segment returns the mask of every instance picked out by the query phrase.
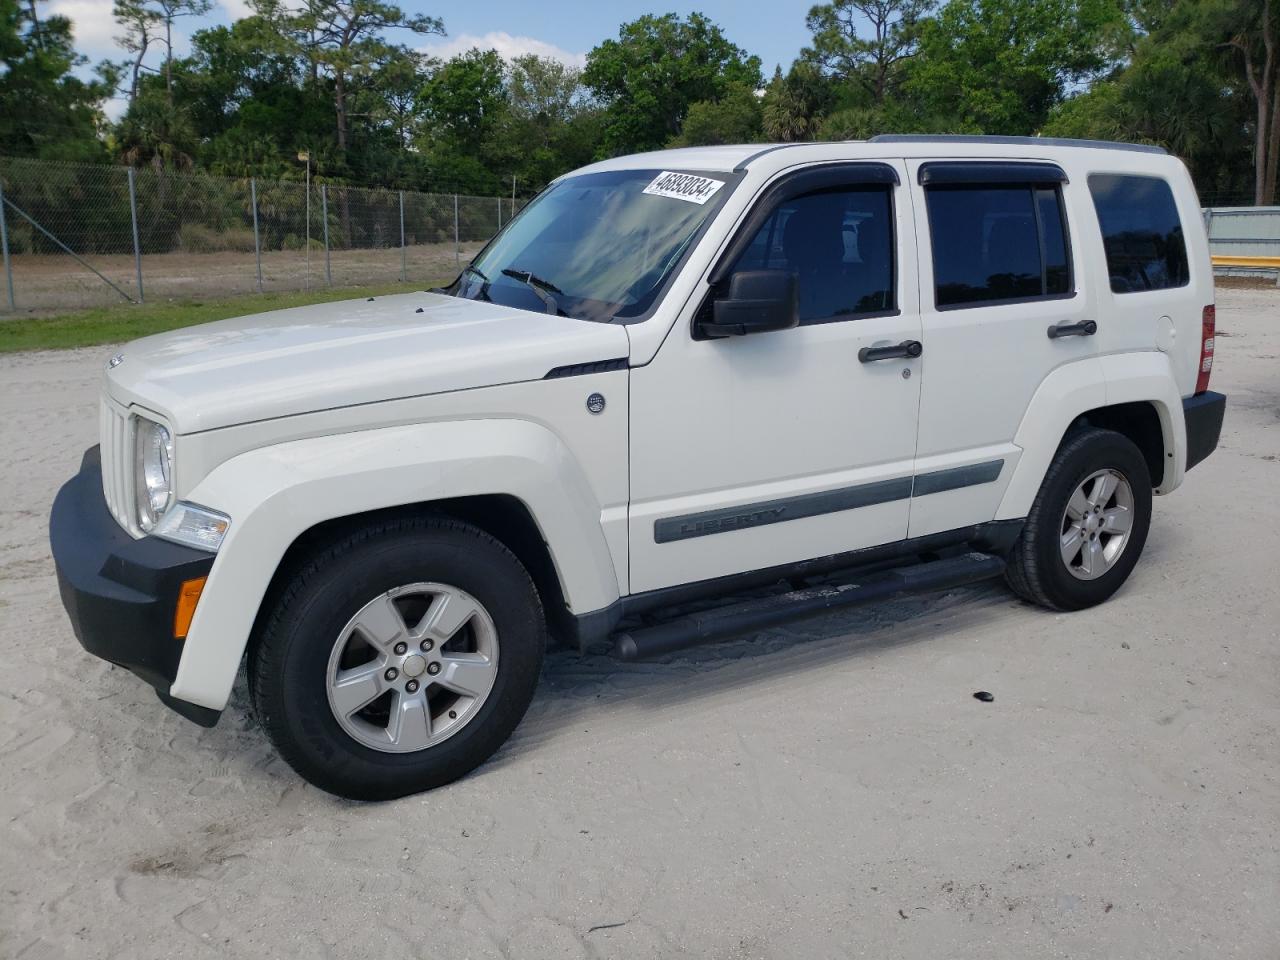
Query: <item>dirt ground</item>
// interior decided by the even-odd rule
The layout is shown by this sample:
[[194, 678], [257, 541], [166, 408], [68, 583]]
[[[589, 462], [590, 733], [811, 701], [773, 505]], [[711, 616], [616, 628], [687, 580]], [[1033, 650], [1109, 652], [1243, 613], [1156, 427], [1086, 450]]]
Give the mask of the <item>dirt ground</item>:
[[0, 626], [7, 662], [0, 674], [0, 957], [43, 958], [677, 958], [1252, 958], [1280, 957], [1280, 291], [1221, 289], [1216, 387], [1230, 395], [1222, 446], [1173, 496], [1158, 500], [1146, 554], [1126, 588], [1104, 607], [1060, 616], [1019, 603], [997, 583], [850, 612], [640, 666], [553, 653], [529, 716], [497, 758], [457, 785], [380, 806], [342, 802], [304, 784], [272, 752], [248, 715], [242, 686], [218, 728], [204, 731], [163, 708], [143, 682], [80, 651], [59, 602], [44, 530], [52, 495], [95, 439], [95, 388], [106, 349], [0, 357], [0, 486], [5, 490], [0, 551]]
[[[251, 249], [247, 252], [149, 254], [142, 257], [143, 289], [147, 301], [229, 296], [258, 292], [256, 257]], [[69, 255], [21, 255], [13, 257], [14, 296], [18, 313], [46, 313], [122, 303], [122, 295]], [[330, 251], [329, 276], [335, 287], [395, 282], [401, 275], [402, 259], [399, 247]], [[312, 250], [309, 262], [303, 249], [262, 252], [263, 290], [271, 293], [326, 287], [324, 249]], [[456, 254], [453, 243], [409, 245], [405, 250], [403, 267], [409, 280], [433, 280], [452, 275], [483, 246], [478, 242], [463, 242]], [[130, 298], [138, 298], [135, 263], [133, 256], [93, 255], [87, 261]], [[0, 288], [0, 318], [7, 309], [7, 293]]]

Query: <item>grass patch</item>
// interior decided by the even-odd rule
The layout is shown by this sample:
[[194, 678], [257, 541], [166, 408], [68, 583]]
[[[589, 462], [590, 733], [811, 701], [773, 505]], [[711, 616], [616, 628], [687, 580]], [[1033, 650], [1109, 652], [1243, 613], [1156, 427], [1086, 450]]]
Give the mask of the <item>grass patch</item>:
[[0, 319], [0, 353], [50, 349], [65, 349], [123, 342], [156, 333], [207, 322], [273, 310], [319, 303], [411, 292], [434, 286], [434, 282], [406, 284], [400, 283], [303, 292], [254, 294], [225, 298], [157, 302], [97, 308], [53, 316]]

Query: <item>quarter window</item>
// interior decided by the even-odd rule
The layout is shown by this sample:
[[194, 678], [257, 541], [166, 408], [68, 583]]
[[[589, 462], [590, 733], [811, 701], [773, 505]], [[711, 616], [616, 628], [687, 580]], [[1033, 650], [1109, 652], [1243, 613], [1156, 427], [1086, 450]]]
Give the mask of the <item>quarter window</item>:
[[1167, 182], [1155, 177], [1120, 175], [1090, 175], [1088, 182], [1102, 232], [1111, 288], [1116, 293], [1142, 292], [1184, 286], [1189, 282], [1188, 260], [1183, 232], [1172, 192]]
[[799, 310], [801, 324], [848, 319], [861, 315], [886, 313], [895, 310], [892, 204], [889, 189], [879, 185], [850, 187], [812, 192], [781, 203], [762, 225], [734, 265], [732, 271], [773, 269], [790, 271], [798, 276]]
[[926, 193], [931, 234], [936, 304], [940, 309], [1069, 295], [1073, 289], [1069, 247], [1060, 191], [1056, 186], [1032, 185], [960, 185], [928, 187]]

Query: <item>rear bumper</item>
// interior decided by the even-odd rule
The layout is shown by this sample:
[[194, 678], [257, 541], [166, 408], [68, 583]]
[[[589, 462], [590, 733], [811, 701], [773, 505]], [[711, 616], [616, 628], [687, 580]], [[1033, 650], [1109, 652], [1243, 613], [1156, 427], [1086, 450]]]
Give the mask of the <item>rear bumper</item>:
[[1182, 400], [1187, 439], [1187, 449], [1185, 469], [1189, 470], [1210, 455], [1218, 446], [1225, 410], [1226, 397], [1222, 394], [1209, 391]]
[[93, 447], [84, 454], [79, 473], [64, 485], [56, 496], [50, 518], [50, 540], [62, 601], [78, 641], [90, 653], [129, 670], [155, 688], [161, 700], [182, 715], [204, 726], [214, 726], [221, 712], [171, 697], [168, 692], [177, 672], [184, 641], [174, 637], [174, 611], [182, 582], [207, 575], [213, 563], [213, 554], [150, 537], [135, 540], [115, 522], [104, 503], [98, 447]]

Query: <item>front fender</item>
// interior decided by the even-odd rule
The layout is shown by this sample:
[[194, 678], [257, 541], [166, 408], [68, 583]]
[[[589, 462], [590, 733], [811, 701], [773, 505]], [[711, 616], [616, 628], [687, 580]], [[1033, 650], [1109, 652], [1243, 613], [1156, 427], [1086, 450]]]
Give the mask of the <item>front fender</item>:
[[617, 600], [620, 591], [602, 525], [602, 508], [587, 477], [564, 443], [547, 428], [523, 419], [487, 419], [407, 425], [288, 442], [243, 453], [218, 466], [189, 493], [186, 499], [227, 513], [232, 523], [212, 568], [192, 622], [171, 695], [216, 710], [225, 705], [262, 599], [285, 551], [304, 532], [322, 522], [373, 510], [454, 497], [504, 493], [526, 504], [547, 543], [570, 610], [597, 610]]

